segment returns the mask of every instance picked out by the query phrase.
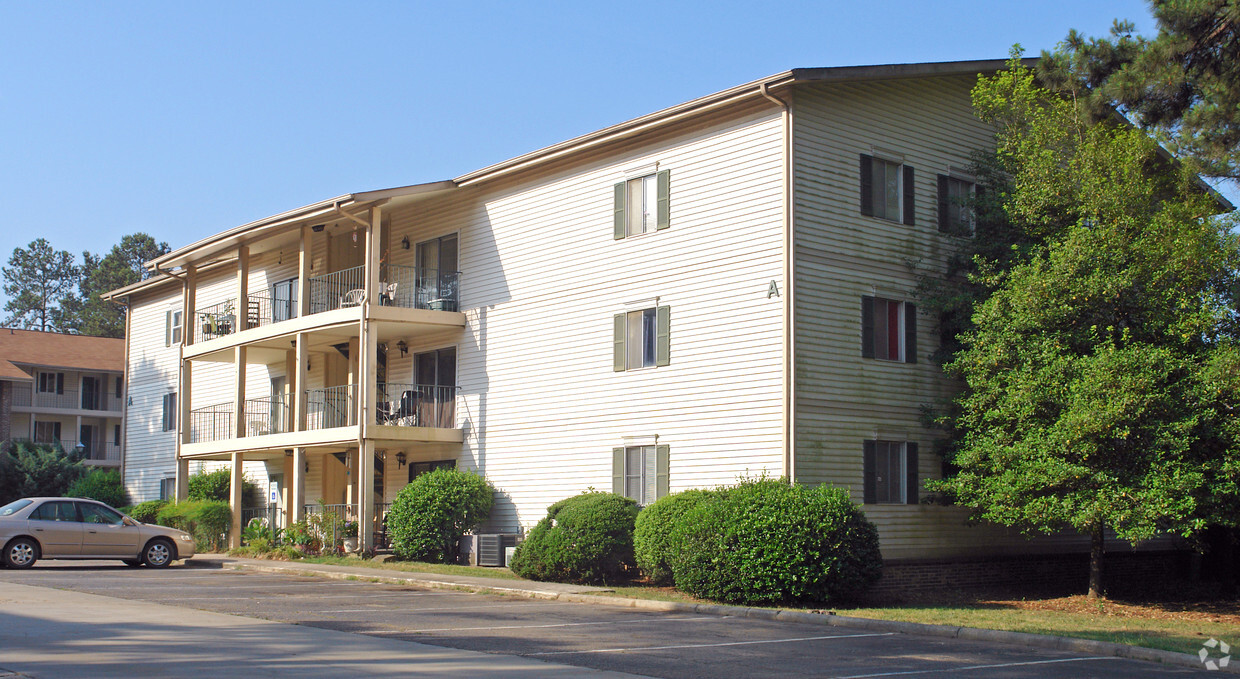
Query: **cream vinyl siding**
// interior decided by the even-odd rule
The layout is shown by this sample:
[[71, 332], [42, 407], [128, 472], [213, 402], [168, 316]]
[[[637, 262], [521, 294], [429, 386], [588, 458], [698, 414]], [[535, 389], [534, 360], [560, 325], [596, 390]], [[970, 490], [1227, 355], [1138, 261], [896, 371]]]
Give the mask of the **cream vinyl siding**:
[[[782, 122], [772, 107], [759, 107], [708, 126], [680, 127], [657, 138], [574, 158], [573, 164], [424, 202], [407, 213], [391, 215], [394, 263], [412, 263], [414, 250], [397, 249], [406, 234], [412, 243], [459, 231], [461, 309], [468, 315], [465, 333], [410, 345], [410, 353], [454, 343], [458, 352], [458, 422], [467, 436], [458, 466], [482, 470], [499, 492], [489, 529], [513, 530], [537, 522], [551, 503], [589, 489], [611, 489], [612, 449], [631, 437], [654, 437], [671, 447], [671, 491], [733, 482], [742, 474], [781, 473], [781, 301], [765, 298], [770, 281], [782, 279]], [[618, 373], [612, 371], [613, 314], [654, 305], [670, 305], [670, 365]], [[670, 229], [613, 240], [613, 187], [616, 182], [651, 171], [670, 170]]]
[[[941, 475], [941, 461], [934, 451], [936, 432], [920, 425], [920, 406], [940, 404], [952, 395], [955, 387], [927, 357], [939, 347], [936, 320], [918, 310], [916, 364], [861, 358], [861, 297], [872, 296], [917, 303], [912, 292], [919, 274], [941, 272], [955, 240], [937, 232], [937, 174], [946, 174], [948, 166], [968, 167], [970, 152], [993, 147], [993, 133], [972, 115], [969, 94], [976, 77], [946, 77], [864, 83], [804, 86], [796, 90], [794, 102], [795, 127], [796, 321], [796, 477], [803, 483], [828, 483], [849, 487], [854, 501], [863, 502], [862, 441], [875, 439], [919, 442], [919, 482]], [[920, 558], [1075, 550], [1082, 544], [1077, 536], [1065, 535], [1028, 541], [1013, 531], [994, 526], [966, 526], [967, 513], [961, 508], [923, 505], [865, 505], [866, 515], [878, 525], [884, 559]], [[872, 154], [874, 147], [901, 154], [915, 173], [915, 222], [913, 226], [860, 215], [860, 154]]]
[[175, 475], [176, 431], [162, 431], [162, 405], [165, 394], [178, 390], [179, 345], [165, 346], [166, 313], [169, 308], [181, 309], [181, 291], [179, 285], [165, 285], [132, 300], [129, 323], [128, 395], [131, 402], [126, 411], [126, 432], [124, 456], [124, 484], [133, 503], [159, 498], [161, 480]]

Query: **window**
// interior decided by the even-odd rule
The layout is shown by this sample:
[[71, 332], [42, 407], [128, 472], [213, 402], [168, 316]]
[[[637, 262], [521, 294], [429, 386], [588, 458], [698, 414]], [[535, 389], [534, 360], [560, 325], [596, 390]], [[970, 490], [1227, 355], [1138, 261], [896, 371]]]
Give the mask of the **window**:
[[968, 236], [972, 234], [974, 226], [973, 199], [976, 188], [972, 182], [945, 175], [938, 175], [938, 231], [945, 233]]
[[665, 366], [670, 364], [670, 306], [659, 307], [637, 310], [614, 315], [614, 371], [622, 371], [655, 366]]
[[176, 427], [176, 411], [177, 397], [176, 393], [169, 393], [163, 396], [162, 423], [162, 431], [173, 431]]
[[160, 480], [160, 500], [171, 500], [175, 498], [176, 482], [175, 477], [167, 477]]
[[61, 439], [61, 423], [49, 421], [37, 421], [35, 424], [35, 443], [58, 443]]
[[181, 343], [182, 339], [182, 311], [179, 309], [169, 309], [166, 313], [166, 346], [173, 346]]
[[120, 424], [115, 424], [113, 431], [113, 445], [119, 447], [121, 444], [121, 434], [122, 430]]
[[123, 518], [121, 514], [107, 507], [97, 504], [85, 502], [78, 502], [77, 504], [84, 523], [94, 524], [119, 525], [123, 524]]
[[64, 373], [40, 372], [38, 382], [38, 393], [57, 394], [64, 394]]
[[910, 363], [916, 363], [916, 306], [909, 303], [876, 297], [862, 296], [862, 357]]
[[117, 375], [115, 382], [115, 390], [114, 394], [116, 399], [121, 399], [123, 395], [123, 378]]
[[913, 442], [866, 440], [863, 447], [864, 504], [918, 504], [918, 444]]
[[628, 237], [665, 229], [670, 226], [670, 171], [664, 170], [656, 173], [619, 182], [614, 187], [614, 239], [618, 240]]
[[613, 449], [613, 492], [633, 499], [640, 505], [645, 506], [668, 494], [669, 476], [669, 445], [645, 445], [643, 446], [631, 446]]
[[274, 323], [298, 317], [298, 301], [297, 292], [298, 278], [293, 278], [288, 280], [275, 283], [272, 287], [272, 317]]
[[411, 482], [417, 477], [421, 475], [440, 468], [454, 469], [456, 466], [456, 460], [441, 460], [437, 461], [414, 463], [409, 463], [408, 472], [408, 481]]
[[76, 522], [80, 521], [75, 507], [75, 503], [71, 501], [49, 501], [43, 503], [32, 512], [28, 517], [32, 520]]
[[911, 225], [915, 225], [914, 172], [913, 167], [893, 161], [862, 154], [860, 158], [861, 214]]

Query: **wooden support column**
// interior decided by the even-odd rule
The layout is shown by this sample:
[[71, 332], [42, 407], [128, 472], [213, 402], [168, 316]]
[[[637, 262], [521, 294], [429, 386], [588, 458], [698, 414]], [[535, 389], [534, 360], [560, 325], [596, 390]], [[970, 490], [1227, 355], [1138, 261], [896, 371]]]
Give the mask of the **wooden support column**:
[[308, 337], [307, 333], [298, 333], [295, 340], [293, 379], [289, 380], [293, 393], [293, 431], [302, 431], [306, 430], [308, 367], [309, 356], [307, 347]]
[[310, 314], [310, 308], [311, 292], [309, 288], [309, 273], [311, 254], [311, 232], [308, 226], [303, 225], [300, 229], [299, 242], [297, 301], [297, 317], [304, 317]]
[[177, 396], [178, 401], [177, 428], [177, 454], [180, 455], [182, 446], [192, 442], [192, 390], [193, 386], [192, 373], [193, 361], [182, 359], [180, 363], [180, 386]]
[[375, 444], [373, 440], [365, 439], [359, 449], [359, 460], [357, 477], [358, 489], [358, 504], [359, 544], [365, 550], [373, 550], [374, 516], [375, 503], [373, 490], [375, 463]]
[[292, 481], [290, 490], [289, 509], [289, 518], [290, 522], [302, 521], [305, 502], [306, 472], [307, 461], [305, 448], [294, 448], [292, 458], [292, 473], [290, 477]]
[[183, 501], [188, 497], [189, 460], [179, 457], [176, 461], [175, 486], [173, 499], [178, 502]]
[[364, 273], [364, 284], [366, 292], [366, 302], [370, 305], [379, 305], [379, 289], [381, 261], [381, 223], [382, 211], [380, 207], [375, 207], [370, 209], [370, 224], [366, 231]]
[[234, 451], [231, 455], [230, 504], [232, 513], [231, 526], [228, 543], [230, 548], [237, 548], [241, 546], [243, 495], [243, 453]]
[[234, 350], [234, 413], [235, 419], [234, 438], [243, 438], [246, 434], [246, 424], [244, 414], [244, 410], [246, 395], [246, 378], [247, 370], [246, 363], [247, 351], [245, 346], [236, 346]]
[[185, 264], [185, 276], [183, 285], [182, 344], [188, 346], [193, 344], [200, 321], [197, 317], [196, 310], [196, 267], [192, 264]]
[[239, 246], [238, 251], [236, 292], [237, 296], [237, 308], [234, 332], [238, 332], [248, 329], [249, 310], [248, 289], [249, 265], [249, 246]]

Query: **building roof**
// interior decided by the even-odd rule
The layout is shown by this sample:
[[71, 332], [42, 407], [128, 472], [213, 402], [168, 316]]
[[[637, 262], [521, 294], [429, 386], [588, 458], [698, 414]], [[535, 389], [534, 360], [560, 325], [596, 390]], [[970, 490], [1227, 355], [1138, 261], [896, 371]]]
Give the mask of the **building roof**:
[[76, 370], [91, 370], [117, 372], [124, 372], [124, 339], [119, 339], [65, 334], [8, 328], [0, 328], [0, 380], [29, 380], [32, 376], [17, 365], [25, 365]]

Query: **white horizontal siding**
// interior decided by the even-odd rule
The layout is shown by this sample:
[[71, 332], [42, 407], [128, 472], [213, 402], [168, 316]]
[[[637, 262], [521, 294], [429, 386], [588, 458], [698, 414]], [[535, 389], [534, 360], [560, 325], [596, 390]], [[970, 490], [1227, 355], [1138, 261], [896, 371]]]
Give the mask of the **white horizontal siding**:
[[128, 361], [129, 379], [124, 458], [124, 481], [131, 500], [135, 503], [159, 498], [161, 480], [175, 475], [176, 431], [162, 431], [162, 407], [164, 395], [178, 390], [179, 345], [165, 346], [167, 310], [174, 308], [180, 309], [181, 297], [179, 287], [166, 286], [155, 294], [133, 300], [129, 317], [129, 350]]

